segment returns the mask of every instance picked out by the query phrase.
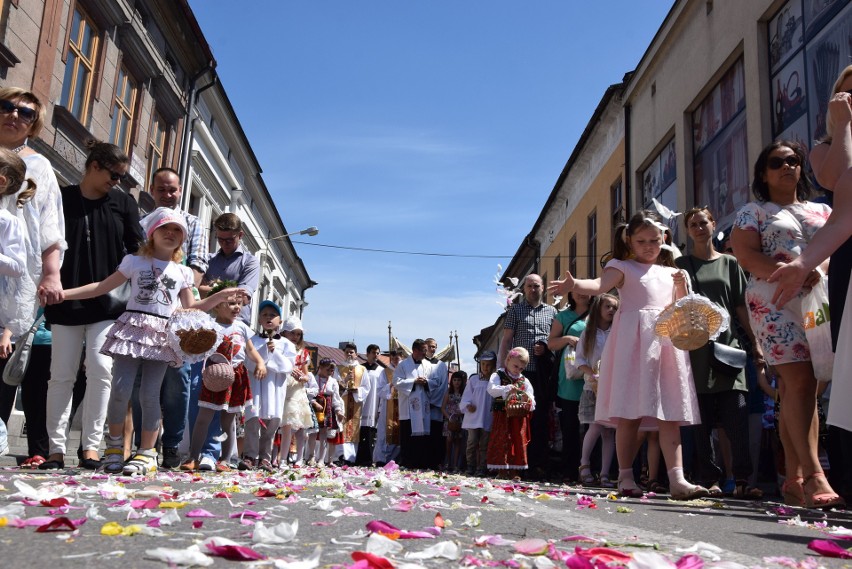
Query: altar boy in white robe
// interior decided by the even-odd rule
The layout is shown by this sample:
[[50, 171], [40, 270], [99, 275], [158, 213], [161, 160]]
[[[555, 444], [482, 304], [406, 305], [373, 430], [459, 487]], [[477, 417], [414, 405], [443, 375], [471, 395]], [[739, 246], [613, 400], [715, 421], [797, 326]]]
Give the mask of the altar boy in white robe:
[[484, 351], [479, 358], [479, 373], [471, 375], [467, 383], [458, 407], [465, 413], [461, 427], [467, 431], [466, 459], [467, 463], [467, 474], [482, 476], [487, 475], [486, 456], [493, 415], [491, 408], [493, 397], [486, 391], [491, 376], [496, 370], [496, 354], [492, 351]]
[[376, 466], [383, 466], [393, 460], [397, 460], [400, 450], [399, 401], [397, 392], [393, 382], [394, 372], [405, 357], [405, 352], [400, 349], [389, 354], [389, 367], [383, 369], [378, 379], [376, 393], [377, 411], [376, 439], [374, 448], [373, 459]]
[[394, 371], [394, 384], [398, 393], [400, 428], [400, 465], [407, 468], [426, 468], [428, 461], [430, 425], [431, 421], [430, 406], [427, 388], [434, 366], [426, 357], [425, 341], [417, 338], [412, 344], [412, 355], [402, 362]]

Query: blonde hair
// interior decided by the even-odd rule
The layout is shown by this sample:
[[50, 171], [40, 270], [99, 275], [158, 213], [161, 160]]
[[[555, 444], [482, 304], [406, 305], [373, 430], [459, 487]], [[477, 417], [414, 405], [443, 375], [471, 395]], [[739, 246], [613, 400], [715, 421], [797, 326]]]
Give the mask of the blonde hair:
[[585, 328], [581, 335], [583, 338], [583, 354], [586, 359], [591, 358], [596, 348], [597, 331], [600, 326], [601, 316], [601, 310], [604, 300], [610, 300], [615, 303], [617, 308], [619, 304], [619, 298], [613, 295], [607, 293], [603, 293], [594, 297], [590, 306]]
[[528, 364], [530, 360], [528, 351], [522, 347], [514, 347], [507, 353], [506, 360], [514, 358], [518, 359], [526, 364]]
[[30, 126], [28, 136], [38, 136], [44, 125], [46, 113], [44, 105], [41, 102], [32, 92], [16, 87], [4, 87], [0, 89], [0, 99], [10, 100], [8, 101], [20, 100], [31, 104], [35, 106], [36, 113], [36, 120]]
[[[138, 255], [150, 258], [154, 256], [155, 248], [152, 233], [152, 237], [142, 244], [137, 252]], [[181, 246], [178, 246], [172, 254], [171, 262], [180, 263], [183, 259], [183, 254]]]
[[26, 174], [26, 166], [22, 159], [14, 152], [4, 148], [0, 148], [0, 176], [4, 176], [6, 179], [5, 187], [0, 188], [0, 196], [4, 196], [13, 195], [21, 189], [22, 185], [26, 184], [26, 188], [21, 192], [16, 201], [17, 208], [20, 208], [34, 196], [37, 187], [32, 178], [25, 178]]
[[[852, 65], [849, 65], [841, 71], [832, 89], [831, 95], [834, 95], [841, 91], [841, 86], [850, 75], [852, 75]], [[829, 111], [826, 111], [826, 133], [824, 139], [825, 142], [831, 142], [833, 128], [835, 127]]]

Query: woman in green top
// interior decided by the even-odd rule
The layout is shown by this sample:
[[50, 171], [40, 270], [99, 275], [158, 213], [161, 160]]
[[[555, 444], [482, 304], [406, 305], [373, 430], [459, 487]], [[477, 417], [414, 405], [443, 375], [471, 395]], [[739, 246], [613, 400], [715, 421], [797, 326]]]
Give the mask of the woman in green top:
[[580, 336], [585, 328], [585, 322], [592, 296], [571, 292], [568, 295], [568, 307], [557, 313], [552, 322], [547, 344], [549, 349], [557, 354], [556, 364], [559, 369], [556, 404], [560, 410], [559, 417], [562, 437], [563, 467], [566, 481], [575, 482], [579, 470], [582, 441], [578, 414], [580, 397], [582, 393], [584, 381], [582, 372], [575, 370], [571, 377], [567, 377], [563, 357], [563, 351], [568, 346], [575, 348]]
[[[748, 440], [748, 411], [746, 400], [748, 391], [744, 369], [732, 376], [712, 368], [712, 342], [690, 353], [691, 366], [701, 414], [701, 424], [693, 427], [695, 450], [695, 474], [698, 482], [717, 495], [722, 493], [723, 470], [718, 460], [714, 460], [711, 433], [713, 427], [721, 427], [729, 442], [734, 480], [729, 480], [723, 485], [728, 493], [744, 498], [760, 498], [763, 492], [747, 485], [751, 470]], [[733, 256], [722, 254], [715, 249], [712, 239], [716, 231], [716, 223], [712, 212], [706, 207], [697, 207], [685, 212], [684, 219], [693, 246], [691, 253], [675, 260], [676, 265], [689, 273], [693, 291], [707, 297], [729, 312], [731, 325], [715, 342], [740, 347], [734, 328], [734, 322], [738, 321], [747, 334], [757, 357], [762, 358], [750, 327], [745, 301], [746, 276]]]

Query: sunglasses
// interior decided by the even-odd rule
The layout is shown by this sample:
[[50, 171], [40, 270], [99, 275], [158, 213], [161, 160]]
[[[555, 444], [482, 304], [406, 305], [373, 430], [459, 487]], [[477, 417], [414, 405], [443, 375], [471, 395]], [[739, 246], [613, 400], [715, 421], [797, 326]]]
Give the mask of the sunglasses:
[[113, 181], [122, 181], [126, 179], [127, 178], [127, 174], [122, 174], [111, 170], [107, 168], [107, 169], [110, 173], [110, 179]]
[[767, 168], [774, 170], [780, 169], [785, 164], [793, 168], [800, 166], [801, 162], [798, 156], [794, 155], [791, 155], [783, 158], [775, 156], [768, 158], [767, 163]]
[[217, 236], [217, 241], [222, 244], [230, 245], [235, 243], [237, 239], [237, 237], [232, 237], [226, 238]]
[[2, 99], [4, 100], [0, 100], [0, 111], [4, 114], [11, 114], [15, 111], [22, 122], [28, 125], [34, 123], [38, 114], [36, 110], [22, 106], [18, 106], [8, 100]]

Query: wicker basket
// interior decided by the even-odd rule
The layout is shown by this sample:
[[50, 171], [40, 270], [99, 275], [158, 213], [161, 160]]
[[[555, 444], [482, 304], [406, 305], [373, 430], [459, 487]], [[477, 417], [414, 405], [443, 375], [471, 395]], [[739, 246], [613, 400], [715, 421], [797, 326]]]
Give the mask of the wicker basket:
[[202, 372], [202, 381], [204, 386], [209, 390], [213, 392], [220, 392], [226, 390], [233, 384], [235, 377], [233, 366], [224, 355], [218, 353], [214, 353], [206, 360], [204, 368]]
[[679, 349], [689, 351], [697, 349], [705, 345], [708, 341], [716, 339], [722, 331], [728, 330], [729, 318], [727, 312], [718, 305], [702, 295], [690, 293], [667, 306], [660, 314], [655, 325], [655, 331], [658, 335], [669, 338], [674, 346]]
[[506, 398], [505, 409], [507, 417], [524, 417], [530, 414], [532, 402], [528, 395], [524, 392], [514, 392]]
[[184, 361], [191, 363], [202, 361], [214, 352], [223, 339], [221, 329], [208, 313], [195, 309], [176, 310], [169, 320], [167, 331], [167, 342], [176, 352], [184, 356]]

